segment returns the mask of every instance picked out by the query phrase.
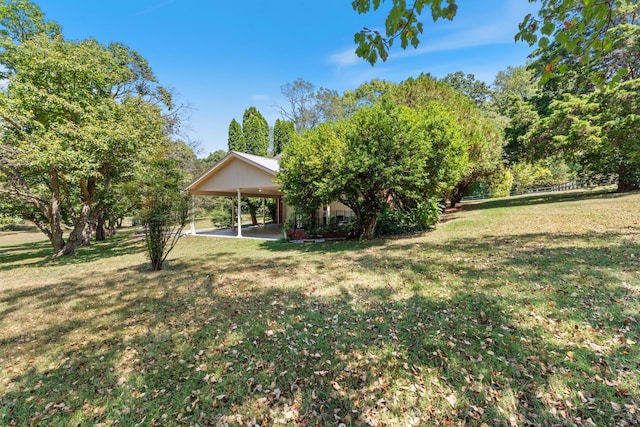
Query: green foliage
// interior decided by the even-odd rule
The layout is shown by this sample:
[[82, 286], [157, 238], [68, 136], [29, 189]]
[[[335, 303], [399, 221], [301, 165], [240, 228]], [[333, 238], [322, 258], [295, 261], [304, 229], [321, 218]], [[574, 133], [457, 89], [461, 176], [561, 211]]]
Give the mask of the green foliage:
[[493, 93], [489, 86], [484, 82], [476, 79], [473, 74], [465, 74], [459, 70], [458, 72], [447, 74], [441, 81], [445, 83], [454, 89], [470, 98], [478, 107], [483, 109], [487, 107], [487, 105], [493, 94]]
[[403, 234], [412, 231], [410, 226], [406, 225], [409, 221], [406, 213], [392, 208], [388, 206], [384, 206], [380, 215], [375, 231], [376, 236], [387, 236]]
[[247, 146], [245, 138], [244, 138], [242, 126], [240, 124], [236, 119], [232, 119], [232, 120], [229, 126], [228, 135], [228, 147], [229, 151], [235, 151], [244, 153], [247, 152]]
[[348, 116], [352, 114], [359, 108], [365, 106], [371, 106], [386, 94], [390, 92], [397, 84], [386, 81], [376, 79], [371, 81], [363, 83], [354, 90], [345, 91], [343, 95], [343, 102], [345, 110], [345, 116]]
[[513, 190], [517, 193], [521, 193], [529, 189], [537, 187], [544, 187], [563, 184], [569, 181], [573, 178], [566, 163], [561, 158], [553, 157], [532, 162], [528, 161], [522, 161], [515, 163], [511, 166], [511, 171], [513, 183]]
[[[423, 29], [423, 25], [419, 18], [424, 8], [428, 8], [434, 21], [442, 18], [452, 20], [456, 14], [457, 8], [456, 0], [416, 0], [409, 6], [405, 0], [392, 0], [392, 5], [387, 14], [384, 35], [376, 30], [365, 28], [354, 35], [354, 40], [357, 45], [356, 54], [373, 65], [381, 58], [384, 62], [388, 57], [388, 53], [395, 40], [399, 38], [401, 46], [404, 50], [410, 43], [414, 48], [418, 46]], [[352, 0], [352, 8], [360, 14], [378, 10], [381, 4], [380, 0]]]
[[219, 227], [227, 228], [231, 227], [232, 223], [231, 210], [229, 209], [216, 209], [211, 212], [211, 220], [214, 226]]
[[283, 155], [280, 161], [280, 172], [276, 179], [286, 197], [288, 203], [296, 207], [305, 216], [309, 216], [319, 207], [330, 202], [334, 193], [332, 177], [338, 160], [337, 158], [343, 150], [343, 142], [335, 126], [327, 124], [321, 124], [315, 129], [306, 133], [302, 136], [297, 134], [283, 150]]
[[141, 172], [136, 191], [140, 201], [138, 216], [142, 221], [145, 234], [145, 244], [152, 267], [155, 271], [161, 270], [165, 259], [177, 243], [189, 215], [190, 197], [182, 192], [183, 184], [183, 171], [179, 162], [174, 160], [159, 157], [150, 159], [146, 169]]
[[[563, 75], [570, 71], [572, 64], [588, 64], [588, 79], [598, 84], [609, 80], [618, 81], [633, 73], [637, 76], [640, 53], [638, 38], [637, 16], [640, 11], [640, 5], [636, 0], [594, 1], [562, 0], [541, 0], [537, 16], [530, 14], [524, 17], [514, 38], [536, 46], [535, 56], [545, 57], [539, 68], [544, 82], [558, 74]], [[396, 39], [400, 39], [401, 48], [406, 49], [410, 43], [414, 48], [418, 46], [423, 30], [421, 15], [424, 9], [430, 10], [433, 21], [443, 18], [451, 20], [455, 17], [458, 8], [456, 0], [417, 0], [409, 4], [404, 0], [391, 0], [391, 7], [385, 10], [386, 16], [383, 32], [366, 27], [354, 35], [357, 55], [366, 60], [373, 66], [379, 59], [386, 60]], [[352, 8], [360, 14], [378, 10], [383, 2], [379, 0], [352, 0]], [[619, 55], [623, 48], [634, 54]], [[636, 40], [629, 44], [630, 35]], [[619, 31], [626, 24], [626, 29]]]
[[147, 251], [153, 270], [158, 271], [162, 269], [164, 261], [176, 244], [185, 226], [189, 210], [189, 198], [178, 191], [170, 189], [156, 187], [148, 191], [143, 197], [142, 209], [140, 213], [145, 233], [145, 242]]
[[[56, 25], [44, 22], [37, 6], [24, 1], [3, 5], [0, 18], [4, 33], [0, 58], [4, 73], [5, 88], [0, 95], [0, 116], [4, 131], [0, 152], [0, 174], [5, 184], [0, 189], [6, 196], [23, 204], [23, 217], [35, 223], [50, 239], [55, 255], [73, 254], [77, 245], [88, 242], [87, 223], [103, 218], [115, 198], [114, 188], [132, 179], [137, 165], [158, 150], [158, 146], [164, 143], [169, 122], [163, 115], [162, 107], [171, 108], [171, 99], [167, 92], [158, 85], [146, 61], [136, 52], [116, 42], [104, 47], [95, 40], [67, 41], [58, 33]], [[69, 237], [63, 238], [65, 225], [72, 228]]]
[[[603, 2], [592, 1], [584, 2], [573, 0], [542, 0], [537, 16], [528, 14], [519, 25], [519, 31], [514, 38], [537, 46], [536, 55], [543, 61], [538, 64], [544, 81], [548, 80], [555, 74], [565, 74], [575, 66], [581, 64], [587, 81], [599, 84], [609, 81], [618, 81], [629, 73], [626, 66], [633, 62], [630, 56], [631, 62], [615, 59], [627, 38], [621, 36], [620, 30], [623, 25], [632, 24], [629, 29], [635, 28], [634, 34], [638, 35], [636, 19], [640, 6], [636, 0], [619, 0]], [[632, 66], [637, 70], [637, 62]], [[626, 32], [628, 37], [632, 33]]]
[[57, 23], [45, 20], [43, 11], [35, 4], [27, 0], [3, 0], [0, 4], [0, 47], [3, 49], [11, 49], [14, 45], [19, 44], [28, 40], [33, 36], [43, 34], [52, 37], [61, 33], [60, 27]]
[[492, 96], [493, 98], [493, 106], [497, 112], [505, 116], [511, 117], [510, 110], [511, 106], [516, 102], [529, 100], [538, 92], [538, 86], [533, 73], [529, 67], [521, 66], [514, 67], [508, 66], [506, 70], [498, 72], [494, 79]]
[[514, 183], [514, 178], [512, 173], [508, 168], [503, 168], [500, 172], [494, 176], [490, 183], [489, 191], [490, 197], [504, 197], [509, 196]]
[[210, 168], [225, 157], [228, 153], [226, 151], [222, 150], [216, 150], [216, 151], [209, 153], [209, 154], [203, 161], [205, 170]]
[[277, 119], [274, 126], [273, 133], [273, 156], [280, 154], [285, 146], [289, 143], [295, 133], [295, 127], [293, 122]]
[[[492, 176], [501, 167], [503, 138], [501, 129], [505, 120], [488, 109], [482, 110], [473, 101], [465, 91], [477, 88], [478, 100], [482, 98], [481, 93], [487, 93], [480, 83], [472, 76], [460, 72], [448, 77], [447, 82], [436, 80], [428, 74], [423, 74], [416, 78], [411, 78], [398, 84], [377, 80], [363, 84], [354, 91], [345, 92], [345, 103], [347, 114], [352, 114], [359, 108], [372, 105], [383, 97], [387, 98], [398, 104], [418, 109], [432, 101], [441, 102], [454, 115], [461, 128], [469, 160], [462, 176], [454, 188], [441, 198], [448, 198], [454, 204], [466, 194], [476, 181]], [[461, 86], [455, 90], [452, 85]]]
[[406, 211], [396, 208], [394, 209], [390, 206], [385, 206], [381, 214], [376, 227], [375, 234], [381, 236], [400, 234], [411, 232], [423, 231], [433, 227], [440, 221], [442, 206], [435, 200], [420, 201], [414, 208]]
[[435, 226], [440, 220], [441, 214], [443, 207], [438, 201], [433, 199], [431, 200], [421, 201], [416, 207], [409, 212], [410, 224], [417, 230], [425, 230]]
[[504, 131], [506, 142], [504, 149], [504, 155], [507, 163], [511, 164], [516, 163], [526, 158], [528, 154], [528, 148], [525, 136], [540, 119], [540, 116], [533, 105], [529, 102], [516, 98], [512, 98], [506, 112], [510, 118], [508, 123]]
[[618, 175], [618, 191], [630, 191], [640, 187], [640, 160], [638, 154], [640, 148], [637, 137], [637, 132], [640, 127], [640, 80], [636, 79], [597, 91], [590, 95], [577, 96], [567, 95], [551, 104], [552, 114], [537, 122], [524, 137], [535, 159], [557, 154], [562, 156], [570, 163], [575, 165], [583, 178], [592, 178], [604, 175]]
[[441, 194], [443, 198], [449, 198], [454, 205], [468, 192], [471, 185], [478, 180], [491, 175], [502, 166], [502, 150], [503, 140], [500, 128], [492, 116], [488, 115], [475, 105], [469, 97], [443, 83], [423, 74], [416, 78], [408, 79], [389, 92], [389, 97], [396, 103], [418, 109], [432, 101], [442, 102], [448, 111], [454, 118], [460, 128], [468, 160], [464, 167], [463, 172], [456, 184], [447, 194]]
[[542, 186], [551, 176], [551, 171], [539, 162], [535, 163], [525, 162], [519, 162], [512, 165], [511, 169], [513, 177], [513, 185], [514, 191], [518, 194], [522, 194], [526, 189]]
[[374, 235], [379, 217], [388, 207], [409, 212], [416, 209], [425, 201], [450, 189], [459, 178], [466, 165], [467, 158], [459, 128], [450, 114], [443, 106], [434, 102], [427, 103], [418, 110], [388, 102], [381, 102], [369, 107], [362, 107], [350, 117], [334, 125], [323, 125], [297, 138], [285, 149], [278, 179], [289, 202], [308, 213], [333, 200], [339, 200], [353, 210], [357, 220], [358, 234], [365, 239]]
[[269, 127], [267, 122], [259, 111], [255, 107], [251, 107], [246, 110], [245, 111], [243, 116], [242, 133], [246, 146], [246, 153], [262, 156], [266, 156], [268, 153], [269, 141]]

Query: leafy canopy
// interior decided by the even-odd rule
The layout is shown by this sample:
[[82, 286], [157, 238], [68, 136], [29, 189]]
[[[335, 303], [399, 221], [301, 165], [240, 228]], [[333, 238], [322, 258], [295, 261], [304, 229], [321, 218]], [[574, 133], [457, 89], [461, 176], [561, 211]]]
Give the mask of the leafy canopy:
[[[3, 3], [0, 12], [2, 43], [0, 57], [5, 85], [0, 95], [0, 123], [2, 135], [0, 142], [0, 195], [22, 206], [23, 218], [34, 222], [50, 239], [55, 255], [72, 254], [77, 245], [86, 241], [85, 231], [112, 194], [111, 189], [117, 184], [132, 179], [136, 165], [158, 150], [166, 140], [168, 125], [163, 108], [171, 108], [170, 95], [157, 84], [148, 64], [138, 53], [121, 44], [115, 43], [105, 46], [94, 40], [68, 41], [59, 33], [57, 25], [43, 21], [43, 14], [34, 4], [24, 1]], [[72, 228], [68, 238], [63, 238], [65, 226]]]
[[[637, 26], [637, 18], [640, 6], [636, 0], [612, 0], [608, 1], [586, 0], [541, 0], [537, 15], [530, 14], [524, 17], [515, 36], [516, 41], [521, 40], [536, 48], [539, 52], [544, 51], [554, 43], [559, 47], [558, 54], [550, 58], [544, 68], [544, 75], [547, 79], [554, 70], [564, 74], [569, 68], [563, 62], [563, 54], [579, 58], [584, 62], [592, 61], [597, 63], [601, 61], [606, 52], [610, 52], [619, 37], [613, 29], [623, 23]], [[365, 28], [355, 34], [356, 54], [373, 65], [380, 59], [386, 61], [395, 40], [399, 39], [401, 48], [405, 49], [411, 44], [414, 48], [419, 45], [423, 31], [422, 13], [428, 11], [434, 21], [441, 19], [453, 20], [458, 10], [458, 2], [454, 0], [416, 0], [410, 3], [405, 0], [390, 0], [391, 5], [386, 16], [383, 32]], [[385, 0], [352, 0], [352, 8], [360, 14], [378, 10]], [[618, 77], [626, 74], [625, 68], [621, 68], [616, 72]]]
[[381, 214], [389, 207], [399, 210], [409, 211], [449, 189], [456, 183], [466, 166], [467, 158], [460, 130], [453, 117], [441, 104], [430, 102], [416, 109], [383, 100], [371, 106], [359, 108], [352, 116], [335, 124], [323, 124], [301, 136], [297, 136], [284, 150], [278, 180], [288, 201], [308, 213], [333, 200], [338, 200], [353, 210], [356, 216], [358, 233], [364, 238], [373, 237]]

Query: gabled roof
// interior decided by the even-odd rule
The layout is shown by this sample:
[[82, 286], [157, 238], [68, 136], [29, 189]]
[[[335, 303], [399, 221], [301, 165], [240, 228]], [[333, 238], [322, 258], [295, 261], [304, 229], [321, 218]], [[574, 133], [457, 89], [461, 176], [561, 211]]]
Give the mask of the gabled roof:
[[280, 170], [278, 161], [280, 157], [270, 158], [244, 153], [232, 151], [228, 156], [232, 154], [243, 158], [252, 163], [264, 169], [265, 171], [273, 173], [275, 177], [275, 174]]
[[249, 197], [252, 193], [257, 197], [268, 195], [280, 195], [279, 186], [272, 181], [280, 169], [278, 159], [232, 151], [187, 187], [186, 191], [192, 194], [235, 195], [238, 188]]

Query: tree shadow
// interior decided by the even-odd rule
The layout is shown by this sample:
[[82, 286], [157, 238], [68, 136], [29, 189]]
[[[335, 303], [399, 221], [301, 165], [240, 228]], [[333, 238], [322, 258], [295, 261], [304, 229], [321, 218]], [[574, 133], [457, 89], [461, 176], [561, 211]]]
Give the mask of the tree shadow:
[[597, 190], [583, 190], [570, 192], [550, 193], [534, 193], [510, 197], [506, 198], [490, 199], [469, 203], [463, 203], [459, 206], [464, 210], [471, 210], [501, 208], [520, 206], [527, 206], [543, 204], [558, 203], [594, 199], [611, 199], [623, 197], [631, 193], [618, 193], [613, 190], [605, 189], [599, 189]]
[[[498, 237], [485, 240], [465, 239], [443, 245], [413, 244], [387, 251], [357, 253], [352, 266], [382, 274], [383, 269], [408, 270], [412, 284], [430, 287], [440, 278], [435, 271], [448, 271], [461, 282], [444, 298], [419, 292], [399, 299], [393, 287], [346, 288], [337, 277], [327, 284], [340, 292], [314, 296], [305, 288], [271, 287], [269, 281], [297, 263], [285, 254], [265, 261], [247, 257], [216, 263], [216, 278], [208, 265], [201, 262], [172, 262], [171, 270], [143, 275], [135, 286], [125, 282], [129, 269], [116, 272], [102, 282], [65, 283], [40, 289], [4, 292], [0, 306], [32, 306], [34, 316], [49, 309], [68, 310], [69, 314], [37, 329], [13, 331], [0, 342], [1, 356], [9, 381], [0, 397], [0, 421], [9, 425], [47, 425], [108, 423], [158, 425], [196, 424], [373, 425], [414, 422], [424, 425], [534, 425], [561, 425], [590, 418], [597, 424], [631, 423], [638, 390], [626, 388], [621, 376], [638, 378], [637, 366], [621, 366], [639, 353], [620, 340], [608, 344], [579, 342], [579, 337], [559, 337], [565, 330], [534, 318], [559, 316], [575, 278], [595, 273], [593, 294], [570, 297], [591, 304], [590, 310], [610, 311], [612, 317], [599, 319], [605, 335], [613, 337], [624, 326], [624, 310], [611, 311], [620, 301], [634, 296], [607, 268], [615, 262], [624, 270], [638, 267], [631, 258], [620, 261], [617, 255], [640, 249], [637, 245], [578, 248], [570, 242], [585, 239], [580, 235], [564, 235], [562, 243], [549, 248], [533, 246], [542, 236], [526, 234], [515, 241]], [[530, 270], [521, 288], [498, 294], [494, 287], [507, 287], [525, 268]], [[244, 270], [251, 272], [244, 282], [226, 283], [225, 278]], [[401, 255], [409, 250], [425, 252], [424, 262]], [[492, 251], [514, 254], [490, 265]], [[576, 325], [586, 309], [565, 313]], [[637, 323], [628, 325], [627, 336], [638, 336]], [[567, 263], [582, 266], [577, 273], [566, 271]], [[21, 361], [29, 357], [42, 360], [42, 364]], [[607, 399], [623, 408], [617, 412]], [[540, 284], [545, 294], [536, 294]], [[540, 304], [548, 299], [556, 305]], [[546, 306], [549, 312], [535, 312]], [[620, 236], [611, 235], [610, 244]], [[584, 381], [583, 376], [600, 380]]]
[[[595, 327], [614, 330], [621, 327], [619, 321], [629, 320], [624, 316], [613, 316], [616, 322], [608, 322], [606, 314], [615, 312], [620, 315], [625, 305], [621, 302], [640, 296], [640, 291], [627, 281], [637, 281], [640, 268], [640, 241], [631, 237], [634, 231], [624, 234], [607, 232], [567, 233], [556, 234], [534, 233], [511, 236], [485, 236], [480, 239], [463, 238], [450, 240], [443, 244], [426, 243], [397, 246], [393, 253], [360, 255], [358, 262], [380, 274], [390, 268], [405, 268], [405, 278], [417, 285], [416, 289], [436, 284], [442, 279], [442, 272], [446, 272], [460, 283], [455, 288], [470, 292], [479, 287], [486, 289], [503, 289], [511, 284], [518, 284], [512, 292], [511, 301], [519, 306], [549, 305], [553, 308], [554, 316], [580, 324], [589, 324]], [[415, 262], [415, 256], [402, 256], [407, 252], [422, 253], [424, 262]], [[584, 242], [595, 241], [600, 243], [585, 246]], [[629, 275], [626, 282], [620, 273]]]
[[45, 257], [50, 256], [52, 252], [51, 245], [48, 241], [40, 241], [36, 242], [23, 243], [0, 246], [0, 270], [10, 268], [10, 264], [30, 264], [29, 260], [40, 260]]
[[300, 243], [296, 243], [284, 241], [265, 241], [260, 243], [260, 247], [269, 251], [276, 252], [286, 252], [293, 251], [301, 253], [316, 253], [337, 254], [353, 252], [369, 248], [384, 246], [388, 239], [382, 239], [362, 240], [347, 240], [325, 241], [312, 241]]
[[60, 266], [82, 264], [102, 259], [143, 252], [143, 241], [133, 236], [131, 232], [124, 232], [100, 242], [92, 242], [89, 246], [77, 248], [74, 255], [57, 257], [54, 259], [50, 241], [43, 241], [9, 245], [0, 247], [0, 271], [12, 269], [15, 265], [41, 267]]

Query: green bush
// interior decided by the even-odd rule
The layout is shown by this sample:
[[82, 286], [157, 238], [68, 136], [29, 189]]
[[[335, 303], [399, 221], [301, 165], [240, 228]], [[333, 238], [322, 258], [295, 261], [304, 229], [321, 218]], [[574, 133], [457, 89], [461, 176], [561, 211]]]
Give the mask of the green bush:
[[414, 209], [408, 213], [408, 224], [413, 230], [418, 231], [429, 229], [439, 222], [442, 209], [442, 206], [435, 200], [431, 200], [422, 202]]
[[23, 229], [26, 225], [23, 219], [18, 217], [10, 216], [0, 216], [0, 231], [10, 231]]
[[390, 207], [386, 208], [380, 216], [376, 228], [376, 236], [382, 236], [407, 233], [417, 231], [423, 231], [432, 227], [440, 221], [441, 206], [436, 200], [430, 200], [419, 203], [418, 206], [408, 211], [401, 211]]
[[219, 227], [231, 227], [231, 214], [230, 210], [226, 209], [225, 210], [221, 209], [214, 209], [211, 214], [211, 220], [214, 226]]

